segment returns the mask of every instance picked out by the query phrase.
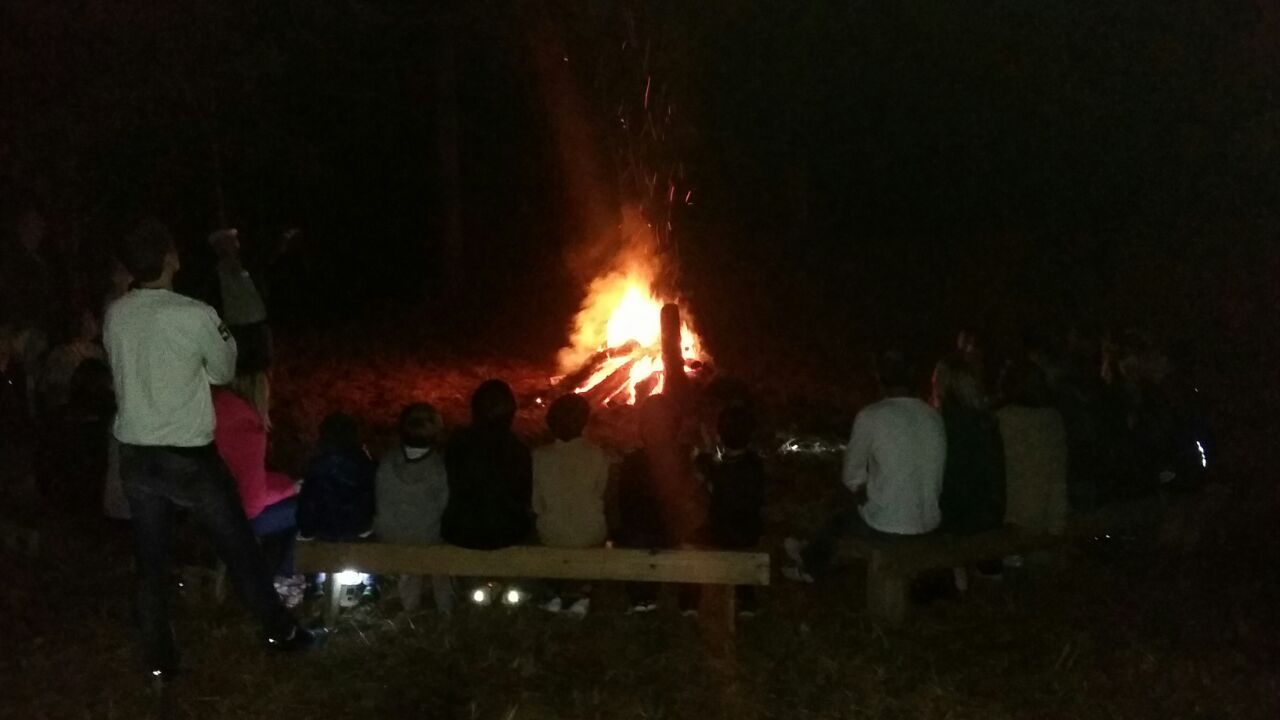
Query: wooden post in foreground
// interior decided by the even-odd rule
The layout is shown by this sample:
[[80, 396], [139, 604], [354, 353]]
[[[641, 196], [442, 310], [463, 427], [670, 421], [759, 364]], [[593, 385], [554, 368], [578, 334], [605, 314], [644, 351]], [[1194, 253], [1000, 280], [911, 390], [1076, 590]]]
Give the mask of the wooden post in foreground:
[[684, 367], [680, 309], [675, 303], [666, 303], [660, 313], [661, 333], [661, 346], [664, 376], [664, 394], [669, 395], [680, 405], [684, 402], [687, 383]]

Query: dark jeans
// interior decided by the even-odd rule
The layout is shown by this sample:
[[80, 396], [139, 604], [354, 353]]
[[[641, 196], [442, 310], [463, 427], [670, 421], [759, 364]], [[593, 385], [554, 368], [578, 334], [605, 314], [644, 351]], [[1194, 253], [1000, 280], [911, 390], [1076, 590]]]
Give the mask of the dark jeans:
[[137, 612], [147, 668], [171, 670], [177, 667], [178, 655], [170, 622], [170, 608], [174, 586], [171, 574], [172, 525], [176, 509], [184, 508], [202, 529], [222, 562], [237, 592], [258, 621], [265, 637], [282, 639], [291, 633], [296, 623], [280, 603], [264, 558], [242, 509], [232, 477], [212, 445], [197, 448], [120, 445], [121, 478], [130, 507], [135, 533], [138, 571]]
[[840, 539], [848, 537], [897, 539], [904, 536], [881, 532], [869, 526], [856, 508], [846, 508], [835, 513], [826, 524], [807, 544], [801, 553], [803, 569], [813, 577], [818, 577], [829, 569], [835, 557]]
[[295, 495], [268, 506], [250, 521], [253, 532], [260, 540], [268, 567], [274, 575], [292, 575], [294, 571], [294, 548], [296, 539], [298, 499]]

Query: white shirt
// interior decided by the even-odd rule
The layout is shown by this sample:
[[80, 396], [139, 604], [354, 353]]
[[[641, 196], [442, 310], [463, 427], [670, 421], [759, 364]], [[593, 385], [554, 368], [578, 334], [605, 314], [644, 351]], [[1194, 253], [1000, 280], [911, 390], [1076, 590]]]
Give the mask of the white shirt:
[[104, 325], [104, 341], [113, 375], [118, 404], [114, 435], [121, 443], [149, 446], [197, 447], [213, 443], [215, 422], [210, 386], [230, 383], [235, 373], [236, 347], [234, 339], [211, 306], [162, 288], [131, 291], [108, 307]]
[[909, 535], [923, 534], [936, 529], [941, 521], [938, 499], [941, 491], [946, 452], [946, 436], [942, 418], [931, 406], [915, 398], [893, 397], [868, 406], [857, 415], [844, 461], [843, 482], [852, 492], [866, 486], [868, 499], [859, 511], [867, 525], [882, 532]]

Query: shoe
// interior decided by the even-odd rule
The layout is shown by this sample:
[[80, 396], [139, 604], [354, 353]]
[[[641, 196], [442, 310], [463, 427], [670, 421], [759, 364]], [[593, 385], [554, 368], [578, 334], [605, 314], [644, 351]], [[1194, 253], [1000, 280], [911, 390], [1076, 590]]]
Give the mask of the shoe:
[[686, 609], [681, 612], [681, 616], [689, 618], [696, 618], [698, 615], [698, 610], [690, 608], [691, 609]]
[[784, 540], [783, 545], [784, 554], [796, 565], [803, 565], [803, 559], [802, 554], [807, 544], [794, 537], [789, 537]]
[[580, 598], [571, 605], [567, 611], [569, 614], [579, 618], [584, 617], [588, 614], [590, 607], [590, 598]]
[[627, 612], [627, 614], [640, 614], [652, 612], [657, 610], [657, 604], [653, 602], [640, 602], [633, 605]]
[[809, 584], [814, 583], [814, 578], [798, 566], [790, 566], [782, 568], [781, 573], [783, 577], [791, 581]]
[[756, 615], [756, 611], [752, 610], [740, 610], [737, 614], [738, 619], [746, 620], [753, 619]]
[[549, 601], [539, 606], [543, 610], [552, 613], [558, 613], [562, 611], [563, 607], [562, 599], [559, 597], [554, 597]]
[[278, 652], [295, 652], [308, 650], [321, 647], [327, 639], [328, 631], [324, 629], [309, 629], [295, 625], [288, 636], [282, 639], [268, 638], [266, 642], [268, 647]]
[[173, 684], [181, 674], [179, 670], [176, 668], [154, 668], [148, 672], [152, 692], [158, 695], [163, 695], [171, 689]]

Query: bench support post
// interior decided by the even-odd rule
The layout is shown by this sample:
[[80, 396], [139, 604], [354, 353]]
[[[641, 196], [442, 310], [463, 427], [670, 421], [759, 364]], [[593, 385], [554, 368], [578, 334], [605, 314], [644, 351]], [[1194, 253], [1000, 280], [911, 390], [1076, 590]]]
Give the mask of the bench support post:
[[336, 573], [331, 571], [326, 574], [325, 584], [326, 590], [326, 606], [324, 616], [324, 623], [325, 627], [331, 629], [335, 627], [340, 610], [341, 595], [340, 594], [341, 588], [336, 579]]
[[877, 550], [871, 554], [867, 575], [867, 609], [873, 618], [891, 626], [899, 626], [905, 622], [909, 607], [909, 578], [893, 570], [889, 565], [883, 551]]
[[718, 653], [731, 653], [736, 626], [736, 587], [732, 585], [704, 585], [700, 587], [699, 600], [699, 620], [700, 628], [709, 645]]

